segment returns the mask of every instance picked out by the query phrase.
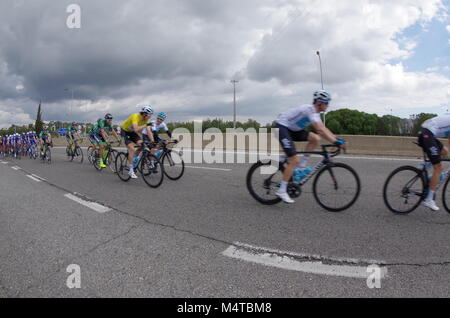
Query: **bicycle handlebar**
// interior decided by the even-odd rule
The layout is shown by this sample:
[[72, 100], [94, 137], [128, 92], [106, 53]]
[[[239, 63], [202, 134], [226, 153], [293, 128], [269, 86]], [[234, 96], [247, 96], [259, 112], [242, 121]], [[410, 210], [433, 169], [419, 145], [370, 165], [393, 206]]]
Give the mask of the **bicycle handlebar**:
[[[327, 144], [329, 145], [322, 145], [322, 147], [323, 151], [329, 153], [330, 155], [330, 157], [335, 157], [339, 155], [340, 154], [342, 149], [341, 145], [331, 144]], [[337, 150], [332, 152], [328, 152], [327, 149], [328, 148], [337, 148]], [[344, 148], [344, 152], [345, 154], [345, 150]]]

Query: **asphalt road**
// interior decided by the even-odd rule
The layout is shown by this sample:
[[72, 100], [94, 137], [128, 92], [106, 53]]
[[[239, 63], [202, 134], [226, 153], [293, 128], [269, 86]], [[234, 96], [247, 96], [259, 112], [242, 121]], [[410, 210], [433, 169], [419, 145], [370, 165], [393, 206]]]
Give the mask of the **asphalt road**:
[[[0, 159], [0, 297], [450, 297], [450, 215], [442, 210], [436, 213], [421, 207], [408, 216], [393, 215], [384, 205], [382, 198], [382, 186], [388, 174], [397, 167], [407, 164], [418, 165], [418, 160], [348, 157], [335, 159], [352, 166], [361, 175], [362, 191], [358, 201], [349, 210], [339, 213], [325, 212], [315, 201], [311, 193], [312, 182], [307, 184], [302, 195], [294, 205], [262, 206], [247, 193], [245, 177], [250, 164], [189, 164], [184, 177], [178, 181], [165, 180], [159, 189], [150, 189], [141, 179], [124, 183], [111, 171], [98, 172], [86, 162], [82, 164], [68, 162], [61, 149], [53, 149], [53, 164], [46, 165], [37, 161]], [[372, 263], [379, 264], [387, 273], [381, 281], [381, 288], [369, 288], [366, 278], [344, 276], [348, 267], [363, 268]], [[69, 274], [66, 269], [72, 264], [80, 265], [81, 273], [81, 288], [67, 288]], [[102, 214], [68, 198], [68, 193], [101, 205], [110, 210]], [[231, 258], [223, 251], [242, 248], [243, 243], [254, 246]], [[254, 255], [248, 259], [238, 257], [247, 253]], [[322, 272], [315, 271], [322, 266], [327, 268]]]

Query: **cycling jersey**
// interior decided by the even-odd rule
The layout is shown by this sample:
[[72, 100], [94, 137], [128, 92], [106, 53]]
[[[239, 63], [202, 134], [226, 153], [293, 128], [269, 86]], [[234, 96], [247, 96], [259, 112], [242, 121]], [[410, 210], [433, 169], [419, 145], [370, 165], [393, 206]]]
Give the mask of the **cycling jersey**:
[[121, 130], [128, 132], [133, 132], [133, 125], [142, 126], [148, 124], [149, 122], [148, 120], [144, 120], [142, 115], [138, 113], [139, 114], [134, 114], [129, 117], [121, 126]]
[[78, 129], [76, 127], [70, 126], [67, 129], [66, 137], [67, 136], [68, 136], [72, 135], [78, 131]]
[[422, 124], [422, 128], [429, 129], [427, 130], [431, 131], [436, 138], [440, 138], [449, 137], [450, 135], [450, 115], [444, 115], [436, 117], [430, 119], [426, 121]]
[[284, 113], [280, 114], [276, 121], [280, 125], [285, 127], [292, 131], [298, 131], [302, 130], [306, 128], [312, 124], [321, 122], [320, 115], [316, 111], [315, 106], [308, 104], [306, 105], [300, 106]]
[[44, 140], [44, 141], [48, 139], [49, 135], [49, 132], [47, 131], [42, 131], [39, 135], [40, 138]]
[[105, 120], [101, 119], [99, 120], [98, 120], [96, 124], [91, 128], [90, 133], [90, 134], [99, 135], [101, 134], [101, 130], [103, 130], [111, 132], [112, 130], [113, 129], [111, 124], [107, 124]]
[[[152, 121], [152, 126], [151, 128], [153, 132], [159, 132], [161, 130], [165, 130], [163, 131], [167, 132], [170, 130], [164, 122], [162, 122], [158, 125], [156, 122]], [[145, 129], [143, 129], [142, 133], [146, 135], [147, 135], [147, 130]]]

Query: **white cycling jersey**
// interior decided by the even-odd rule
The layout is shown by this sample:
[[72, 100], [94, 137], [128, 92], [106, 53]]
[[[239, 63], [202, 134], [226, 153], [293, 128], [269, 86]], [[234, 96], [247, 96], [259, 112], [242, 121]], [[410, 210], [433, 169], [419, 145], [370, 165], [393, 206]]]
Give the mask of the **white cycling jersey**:
[[444, 115], [436, 117], [430, 119], [426, 121], [422, 124], [422, 128], [425, 128], [429, 130], [433, 133], [436, 138], [440, 138], [449, 137], [450, 135], [450, 115]]
[[[160, 130], [169, 131], [169, 129], [167, 125], [163, 122], [161, 124], [157, 125], [156, 122], [152, 122], [152, 128], [151, 126], [152, 131], [159, 132]], [[147, 135], [147, 130], [145, 129], [143, 129], [142, 133], [145, 135]]]
[[315, 108], [312, 104], [307, 104], [295, 108], [288, 111], [284, 113], [280, 114], [276, 121], [280, 125], [284, 126], [293, 131], [298, 131], [302, 130], [306, 128], [312, 124], [321, 122], [321, 119], [319, 113], [317, 113]]

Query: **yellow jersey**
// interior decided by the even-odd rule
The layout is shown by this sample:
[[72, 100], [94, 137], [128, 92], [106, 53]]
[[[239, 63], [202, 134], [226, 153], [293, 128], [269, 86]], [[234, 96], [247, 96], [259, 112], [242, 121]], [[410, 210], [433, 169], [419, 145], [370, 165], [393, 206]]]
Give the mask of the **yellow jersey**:
[[135, 124], [139, 126], [142, 126], [147, 124], [148, 122], [149, 124], [149, 120], [144, 120], [141, 114], [139, 113], [131, 115], [121, 126], [121, 129], [127, 132], [133, 132], [133, 125]]

